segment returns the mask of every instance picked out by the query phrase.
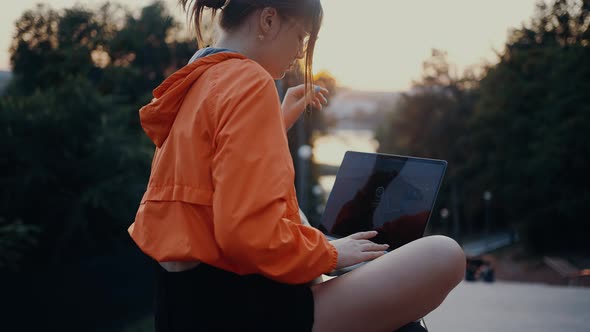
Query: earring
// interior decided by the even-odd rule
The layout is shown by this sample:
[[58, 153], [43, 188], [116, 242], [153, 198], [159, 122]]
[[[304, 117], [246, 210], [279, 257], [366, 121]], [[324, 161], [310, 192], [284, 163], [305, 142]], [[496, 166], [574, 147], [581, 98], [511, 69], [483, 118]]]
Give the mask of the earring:
[[261, 42], [264, 38], [265, 37], [261, 34], [260, 35], [259, 33], [258, 38]]

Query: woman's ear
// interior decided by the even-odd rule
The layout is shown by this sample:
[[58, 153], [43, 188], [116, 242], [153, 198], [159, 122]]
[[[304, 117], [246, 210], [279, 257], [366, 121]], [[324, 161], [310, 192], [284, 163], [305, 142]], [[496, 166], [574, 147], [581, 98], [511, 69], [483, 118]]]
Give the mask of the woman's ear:
[[278, 13], [276, 9], [271, 7], [266, 7], [261, 10], [259, 25], [261, 31], [264, 35], [270, 32], [275, 29], [278, 24]]

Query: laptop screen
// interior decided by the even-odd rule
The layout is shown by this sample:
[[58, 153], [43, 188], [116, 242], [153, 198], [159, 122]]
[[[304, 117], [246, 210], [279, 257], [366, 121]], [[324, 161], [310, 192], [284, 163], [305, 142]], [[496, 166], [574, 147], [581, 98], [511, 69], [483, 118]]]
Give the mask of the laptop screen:
[[329, 235], [346, 236], [356, 232], [372, 230], [377, 230], [379, 234], [371, 240], [375, 242], [388, 244], [392, 250], [423, 236], [429, 218], [446, 168], [446, 161], [390, 155], [354, 152], [348, 151], [340, 167], [319, 228]]

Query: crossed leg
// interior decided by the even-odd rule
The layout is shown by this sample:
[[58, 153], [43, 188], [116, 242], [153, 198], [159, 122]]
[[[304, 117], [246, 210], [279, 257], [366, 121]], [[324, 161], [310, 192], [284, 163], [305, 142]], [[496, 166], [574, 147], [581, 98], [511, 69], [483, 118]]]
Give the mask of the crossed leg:
[[460, 246], [452, 239], [442, 236], [429, 236], [412, 242], [366, 264], [359, 268], [339, 277], [312, 286], [315, 306], [313, 332], [336, 331], [360, 331], [367, 332], [378, 331], [391, 332], [412, 321], [423, 317], [440, 305], [450, 291], [463, 279], [465, 271], [465, 256]]

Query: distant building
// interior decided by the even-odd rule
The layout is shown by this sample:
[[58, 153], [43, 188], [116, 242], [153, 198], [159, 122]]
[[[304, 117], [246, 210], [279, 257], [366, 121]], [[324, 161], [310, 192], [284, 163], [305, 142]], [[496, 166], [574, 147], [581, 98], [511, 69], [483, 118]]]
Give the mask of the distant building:
[[329, 122], [341, 129], [360, 129], [373, 130], [382, 122], [386, 114], [394, 109], [394, 106], [400, 98], [400, 93], [394, 92], [373, 92], [350, 90], [341, 90], [332, 99], [329, 106], [325, 110], [325, 115], [329, 118]]

